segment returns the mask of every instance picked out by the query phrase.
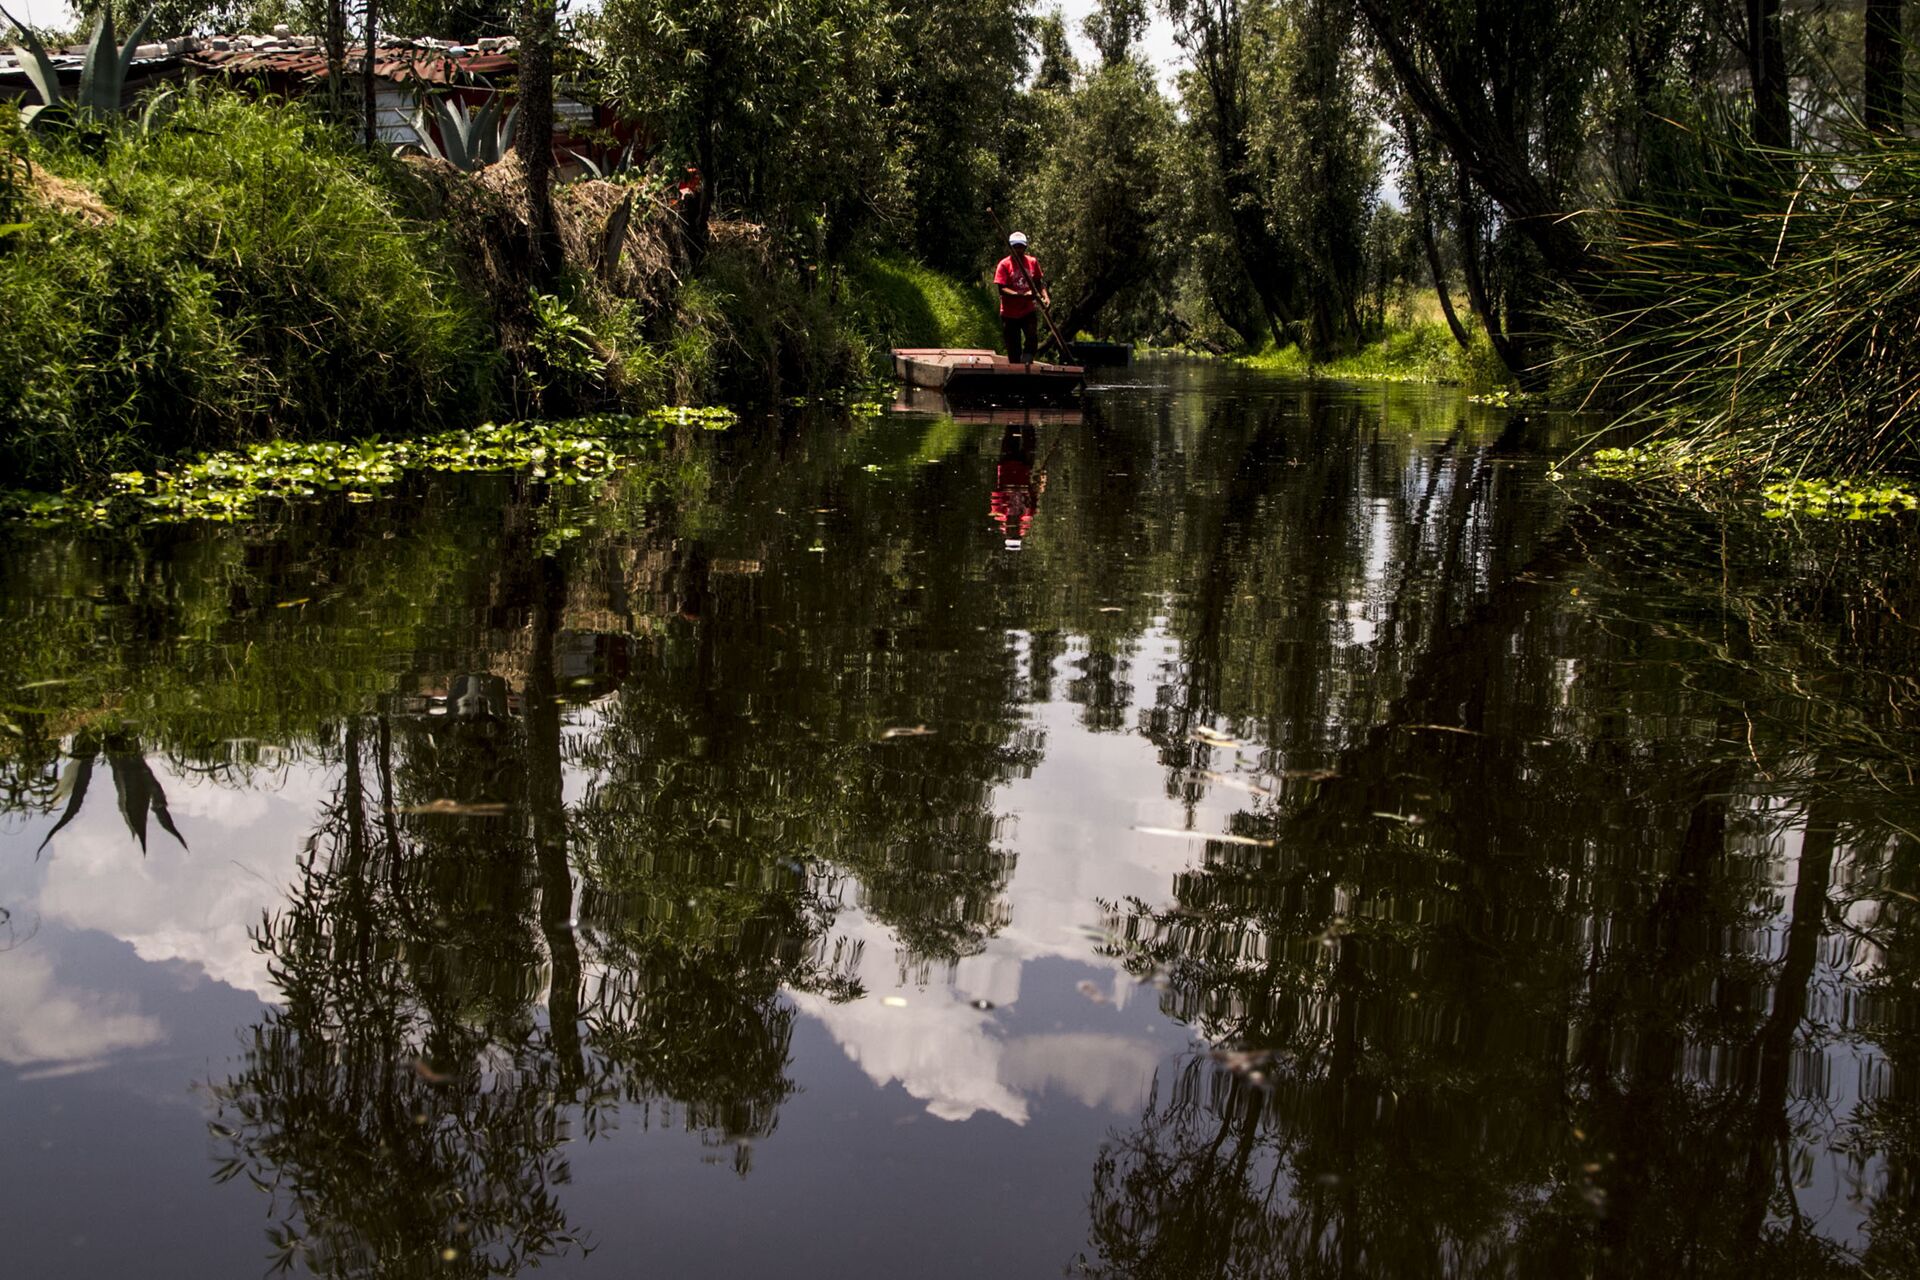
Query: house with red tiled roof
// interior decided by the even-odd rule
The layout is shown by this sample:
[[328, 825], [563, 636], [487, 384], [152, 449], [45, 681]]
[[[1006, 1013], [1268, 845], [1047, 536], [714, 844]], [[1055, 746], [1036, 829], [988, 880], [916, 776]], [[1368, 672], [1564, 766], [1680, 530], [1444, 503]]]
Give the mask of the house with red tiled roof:
[[[393, 146], [421, 146], [423, 128], [439, 143], [434, 114], [421, 109], [424, 95], [446, 95], [473, 109], [502, 94], [510, 108], [518, 65], [516, 37], [487, 37], [468, 44], [425, 37], [380, 39], [374, 47], [376, 126], [381, 139]], [[184, 37], [141, 45], [135, 50], [127, 84], [130, 96], [156, 86], [199, 78], [217, 77], [239, 89], [292, 99], [324, 91], [329, 73], [324, 43], [319, 36], [298, 35], [281, 25], [267, 35]], [[632, 142], [640, 131], [609, 108], [569, 96], [560, 84], [554, 101], [554, 150], [564, 167], [578, 167], [575, 155], [588, 155], [600, 164]], [[30, 81], [11, 47], [0, 46], [0, 99], [35, 97]], [[63, 82], [77, 87], [86, 49], [78, 46], [53, 52], [53, 63]], [[366, 61], [364, 45], [349, 45], [344, 58], [352, 101], [358, 102]]]

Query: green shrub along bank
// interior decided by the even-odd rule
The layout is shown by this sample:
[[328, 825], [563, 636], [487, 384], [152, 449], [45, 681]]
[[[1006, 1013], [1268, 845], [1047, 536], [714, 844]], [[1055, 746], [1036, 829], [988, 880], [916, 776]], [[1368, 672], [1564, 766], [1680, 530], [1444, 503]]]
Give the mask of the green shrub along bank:
[[847, 306], [854, 324], [880, 353], [901, 346], [980, 348], [997, 349], [1002, 341], [994, 303], [985, 285], [971, 286], [900, 256], [873, 256], [854, 259], [846, 268]]
[[196, 90], [176, 96], [152, 122], [120, 121], [26, 134], [12, 108], [0, 108], [0, 420], [0, 487], [98, 486], [113, 472], [158, 469], [192, 454], [268, 439], [363, 439], [465, 428], [494, 416], [644, 410], [664, 403], [771, 402], [870, 382], [892, 342], [992, 345], [992, 312], [984, 294], [901, 259], [858, 260], [841, 288], [793, 269], [756, 225], [716, 222], [702, 266], [689, 275], [667, 210], [635, 219], [615, 278], [594, 269], [608, 213], [627, 193], [604, 182], [569, 185], [555, 194], [568, 260], [551, 293], [530, 289], [517, 248], [525, 232], [516, 161], [470, 176], [434, 162], [371, 155], [303, 107]]
[[[430, 224], [410, 217], [391, 161], [367, 156], [300, 108], [189, 94], [154, 128], [124, 125], [99, 132], [49, 130], [14, 151], [31, 162], [18, 231], [0, 244], [0, 470], [13, 482], [40, 483], [102, 473], [242, 440], [281, 434], [358, 434], [476, 420], [495, 407], [499, 359], [479, 301], [444, 268], [449, 247]], [[28, 171], [15, 160], [15, 183]]]

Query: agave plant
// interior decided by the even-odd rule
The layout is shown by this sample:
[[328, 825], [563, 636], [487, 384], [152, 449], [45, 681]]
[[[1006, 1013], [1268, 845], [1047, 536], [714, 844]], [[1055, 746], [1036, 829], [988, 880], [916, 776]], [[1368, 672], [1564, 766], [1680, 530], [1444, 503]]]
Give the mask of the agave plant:
[[151, 11], [135, 25], [123, 45], [116, 41], [110, 6], [103, 9], [88, 46], [76, 95], [66, 95], [49, 52], [33, 31], [1, 6], [0, 14], [22, 34], [27, 47], [14, 47], [25, 73], [42, 101], [22, 112], [22, 119], [30, 125], [60, 109], [84, 114], [107, 115], [121, 111], [126, 81], [134, 55], [153, 17]]
[[436, 145], [429, 131], [426, 110], [415, 114], [414, 124], [424, 150], [465, 172], [472, 172], [499, 161], [512, 146], [519, 105], [507, 112], [504, 120], [498, 119], [503, 98], [497, 93], [471, 114], [461, 103], [451, 98], [429, 99], [426, 106], [439, 126], [441, 141]]

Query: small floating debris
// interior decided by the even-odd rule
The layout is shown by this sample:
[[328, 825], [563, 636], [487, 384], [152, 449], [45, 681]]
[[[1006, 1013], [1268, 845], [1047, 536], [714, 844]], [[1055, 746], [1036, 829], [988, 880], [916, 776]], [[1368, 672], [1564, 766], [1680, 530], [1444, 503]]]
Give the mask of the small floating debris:
[[903, 738], [914, 738], [934, 736], [938, 732], [923, 724], [912, 726], [900, 726], [890, 727], [883, 731], [880, 737], [882, 741]]
[[1192, 740], [1214, 746], [1223, 747], [1236, 747], [1243, 744], [1231, 736], [1206, 726], [1199, 726], [1192, 731]]
[[1109, 1003], [1108, 997], [1099, 986], [1090, 980], [1081, 980], [1077, 985], [1076, 989], [1083, 996], [1095, 1004], [1102, 1005]]
[[1425, 731], [1430, 732], [1444, 732], [1470, 736], [1488, 736], [1482, 731], [1470, 729], [1461, 726], [1434, 724], [1412, 724], [1398, 726], [1399, 730], [1405, 732]]
[[423, 814], [448, 814], [466, 816], [504, 816], [511, 810], [508, 804], [493, 802], [466, 802], [443, 798], [414, 805], [398, 807], [391, 812], [404, 815]]
[[429, 1084], [442, 1084], [453, 1080], [454, 1076], [449, 1073], [440, 1072], [434, 1068], [427, 1058], [421, 1056], [414, 1059], [412, 1063], [413, 1070], [418, 1077]]
[[900, 1008], [907, 1007], [908, 1002], [905, 998], [898, 996], [887, 996], [882, 999], [882, 1004], [887, 1007]]
[[1273, 1049], [1232, 1049], [1216, 1047], [1208, 1053], [1210, 1058], [1235, 1074], [1254, 1076], [1272, 1064], [1276, 1055]]
[[1262, 798], [1271, 797], [1273, 792], [1269, 789], [1236, 777], [1208, 770], [1195, 770], [1193, 775], [1215, 785], [1244, 792]]
[[1407, 814], [1383, 811], [1373, 811], [1371, 816], [1377, 818], [1400, 823], [1411, 826], [1422, 825], [1425, 820], [1422, 816], [1415, 814]]
[[1134, 826], [1133, 830], [1141, 834], [1260, 847], [1271, 847], [1277, 844], [1276, 840], [1188, 829], [1181, 829], [1153, 826]]
[[992, 1011], [996, 1006], [992, 1001], [984, 999], [976, 999], [969, 1002], [971, 1007], [980, 1011]]

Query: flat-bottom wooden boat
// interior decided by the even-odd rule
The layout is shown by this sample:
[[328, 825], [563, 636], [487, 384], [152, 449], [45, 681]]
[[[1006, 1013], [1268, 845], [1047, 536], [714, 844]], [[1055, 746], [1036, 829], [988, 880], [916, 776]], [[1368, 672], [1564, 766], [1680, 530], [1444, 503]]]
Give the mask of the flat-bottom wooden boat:
[[1080, 366], [1037, 362], [1016, 364], [991, 351], [977, 349], [909, 348], [892, 351], [895, 377], [910, 386], [942, 392], [950, 402], [972, 404], [1017, 404], [1033, 401], [1061, 403], [1077, 395], [1084, 385], [1084, 369]]

